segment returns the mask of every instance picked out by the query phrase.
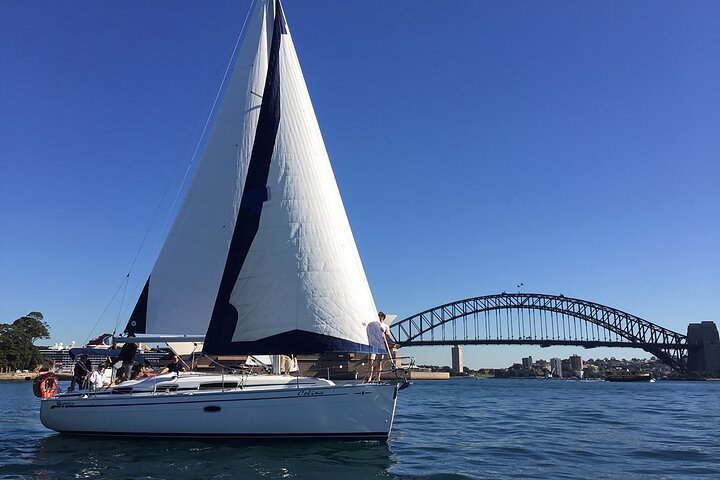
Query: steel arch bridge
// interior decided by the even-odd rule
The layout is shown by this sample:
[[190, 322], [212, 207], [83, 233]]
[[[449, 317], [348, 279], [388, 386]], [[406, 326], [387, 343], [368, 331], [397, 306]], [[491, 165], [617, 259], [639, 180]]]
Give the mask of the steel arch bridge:
[[525, 293], [504, 293], [461, 300], [432, 308], [391, 324], [390, 332], [399, 346], [532, 344], [541, 346], [574, 345], [590, 348], [603, 346], [640, 348], [654, 355], [677, 371], [683, 373], [687, 372], [688, 345], [686, 336], [675, 332], [618, 309], [579, 299], [556, 295]]

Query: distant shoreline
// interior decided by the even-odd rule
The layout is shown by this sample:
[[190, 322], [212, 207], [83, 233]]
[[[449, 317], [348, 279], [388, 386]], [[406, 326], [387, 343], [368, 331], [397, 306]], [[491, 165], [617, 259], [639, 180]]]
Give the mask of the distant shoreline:
[[[34, 372], [20, 373], [13, 372], [9, 373], [0, 373], [0, 381], [29, 381], [34, 380], [37, 375], [39, 375], [39, 372]], [[61, 374], [55, 373], [55, 376], [60, 380], [70, 380], [72, 375], [68, 374]]]

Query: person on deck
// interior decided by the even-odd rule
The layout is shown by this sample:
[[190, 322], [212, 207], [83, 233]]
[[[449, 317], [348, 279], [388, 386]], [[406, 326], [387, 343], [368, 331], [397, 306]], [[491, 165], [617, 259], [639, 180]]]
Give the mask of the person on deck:
[[184, 365], [181, 361], [178, 355], [173, 355], [173, 361], [162, 369], [160, 372], [161, 375], [167, 373], [176, 373], [183, 372], [186, 370]]
[[[381, 380], [383, 354], [373, 354], [370, 354], [369, 362], [370, 366], [369, 375], [366, 382], [373, 382], [373, 378], [375, 371], [377, 375], [376, 380], [379, 383]], [[389, 329], [388, 325], [384, 323], [386, 316], [383, 311], [378, 312], [379, 325], [384, 344], [387, 346], [387, 341], [386, 336], [388, 335]]]
[[280, 355], [280, 359], [281, 371], [282, 375], [289, 375], [291, 371], [293, 365], [293, 361], [291, 357], [286, 355]]
[[82, 353], [79, 358], [78, 362], [74, 365], [73, 376], [69, 390], [70, 391], [74, 391], [76, 384], [78, 389], [82, 389], [86, 388], [86, 382], [89, 374], [92, 370], [92, 365], [87, 355]]
[[104, 385], [105, 381], [104, 376], [105, 368], [106, 368], [104, 364], [100, 364], [95, 371], [94, 369], [89, 377], [88, 381], [89, 385], [89, 389], [94, 390], [101, 389]]
[[133, 342], [128, 342], [123, 345], [117, 358], [118, 362], [115, 364], [121, 363], [124, 370], [122, 376], [122, 381], [129, 380], [135, 360], [135, 356], [138, 349], [138, 345]]

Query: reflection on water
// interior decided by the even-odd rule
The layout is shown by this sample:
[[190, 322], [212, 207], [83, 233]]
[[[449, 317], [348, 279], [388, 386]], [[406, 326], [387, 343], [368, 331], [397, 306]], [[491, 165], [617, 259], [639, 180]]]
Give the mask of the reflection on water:
[[204, 440], [102, 439], [56, 435], [52, 434], [37, 441], [32, 464], [43, 468], [35, 471], [36, 478], [58, 478], [62, 476], [116, 478], [171, 478], [175, 479], [216, 478], [312, 478], [311, 473], [321, 471], [330, 478], [362, 479], [380, 476], [391, 468], [391, 453], [387, 444], [375, 442], [323, 442], [301, 441], [275, 442], [257, 445], [242, 441]]

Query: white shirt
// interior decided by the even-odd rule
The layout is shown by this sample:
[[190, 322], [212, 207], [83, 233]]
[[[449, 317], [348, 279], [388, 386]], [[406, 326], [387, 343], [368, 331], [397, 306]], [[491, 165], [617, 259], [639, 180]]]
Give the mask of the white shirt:
[[95, 369], [91, 374], [89, 378], [89, 385], [91, 389], [98, 389], [103, 387], [104, 383], [104, 378], [102, 374]]

